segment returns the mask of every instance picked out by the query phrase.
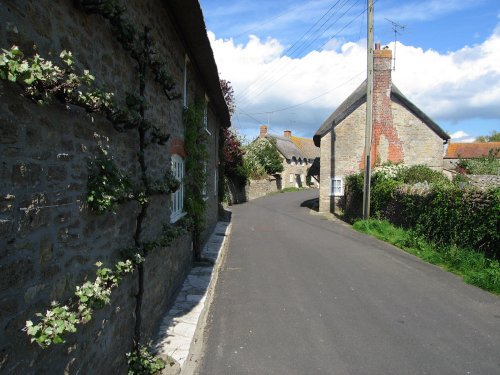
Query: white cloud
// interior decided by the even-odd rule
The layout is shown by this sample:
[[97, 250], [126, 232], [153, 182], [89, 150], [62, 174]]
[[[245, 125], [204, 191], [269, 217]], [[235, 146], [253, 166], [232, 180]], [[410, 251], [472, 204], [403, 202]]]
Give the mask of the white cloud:
[[463, 130], [459, 130], [449, 135], [451, 136], [452, 143], [453, 142], [470, 143], [475, 141], [475, 137], [470, 137], [470, 135], [464, 131]]
[[[271, 127], [278, 132], [290, 126], [300, 135], [312, 136], [326, 118], [365, 78], [366, 50], [365, 42], [348, 42], [332, 45], [333, 49], [311, 52], [301, 58], [294, 59], [280, 55], [285, 47], [276, 39], [261, 40], [252, 35], [246, 44], [236, 44], [231, 40], [217, 39], [213, 33], [208, 33], [222, 78], [230, 80], [235, 90], [238, 106], [247, 113], [253, 114], [253, 120], [241, 111], [236, 119], [243, 128], [251, 128], [253, 134], [257, 134], [257, 122], [271, 120]], [[473, 118], [500, 119], [500, 30], [498, 26], [493, 33], [482, 43], [444, 54], [398, 43], [396, 70], [393, 74], [393, 81], [409, 99], [436, 121], [458, 122]], [[326, 94], [305, 104], [292, 109], [271, 114], [260, 114], [305, 102], [326, 92]]]
[[461, 130], [455, 132], [451, 134], [450, 135], [451, 139], [458, 139], [466, 137], [470, 135], [465, 132]]

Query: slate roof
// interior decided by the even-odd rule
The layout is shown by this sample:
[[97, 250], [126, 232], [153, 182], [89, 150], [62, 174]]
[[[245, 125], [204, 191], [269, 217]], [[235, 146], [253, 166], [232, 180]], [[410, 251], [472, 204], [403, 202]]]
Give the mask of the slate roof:
[[[475, 142], [473, 143], [450, 143], [447, 148], [446, 152], [445, 159], [454, 159], [465, 158], [463, 159], [478, 158], [488, 156], [490, 150], [500, 150], [500, 142]], [[500, 152], [495, 156], [500, 159]]]
[[[341, 103], [339, 107], [325, 120], [313, 137], [314, 143], [318, 148], [320, 145], [320, 141], [323, 136], [332, 130], [332, 128], [342, 122], [345, 118], [366, 101], [367, 80], [357, 87], [345, 101]], [[402, 94], [400, 90], [392, 83], [391, 90], [391, 99], [396, 99], [411, 112], [420, 119], [444, 140], [450, 139], [450, 136], [437, 124], [414, 104]]]
[[320, 150], [314, 144], [313, 140], [309, 138], [305, 138], [293, 136], [291, 136], [291, 139], [294, 144], [301, 150], [304, 156], [308, 159], [314, 159], [320, 155]]
[[174, 24], [181, 35], [181, 39], [187, 50], [191, 61], [199, 73], [206, 90], [211, 103], [214, 106], [223, 126], [230, 127], [230, 115], [220, 85], [218, 70], [207, 34], [205, 23], [202, 11], [198, 0], [169, 0], [163, 2], [171, 12]]
[[274, 139], [276, 142], [276, 146], [279, 152], [287, 159], [291, 159], [294, 157], [298, 158], [302, 158], [302, 159], [306, 157], [304, 153], [297, 147], [297, 145], [288, 138], [267, 133], [265, 137], [269, 139]]

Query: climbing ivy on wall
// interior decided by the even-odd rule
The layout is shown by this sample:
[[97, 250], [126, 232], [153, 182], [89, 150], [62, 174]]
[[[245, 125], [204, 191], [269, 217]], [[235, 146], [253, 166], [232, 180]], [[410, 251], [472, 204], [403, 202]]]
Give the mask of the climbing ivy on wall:
[[205, 104], [202, 98], [197, 98], [195, 103], [184, 110], [185, 137], [184, 141], [186, 152], [186, 172], [185, 187], [186, 191], [185, 208], [189, 218], [193, 221], [193, 244], [195, 260], [201, 260], [201, 245], [200, 240], [201, 234], [205, 227], [206, 217], [205, 213], [206, 209], [207, 165], [208, 154], [206, 148], [206, 133], [204, 129], [203, 118], [204, 108]]
[[25, 58], [23, 52], [16, 46], [12, 46], [9, 50], [3, 49], [0, 55], [0, 79], [16, 83], [23, 88], [24, 95], [39, 104], [48, 104], [55, 98], [63, 102], [81, 106], [92, 112], [103, 111], [113, 114], [113, 94], [96, 88], [93, 82], [95, 78], [87, 69], [77, 74], [72, 53], [64, 50], [59, 55], [65, 66], [61, 67], [43, 58], [37, 54], [30, 58]]
[[94, 310], [101, 309], [110, 302], [110, 297], [112, 290], [120, 284], [123, 276], [133, 272], [135, 267], [143, 262], [144, 258], [135, 253], [132, 257], [126, 257], [125, 260], [117, 262], [113, 269], [102, 267], [102, 262], [97, 262], [96, 280], [93, 282], [88, 281], [77, 287], [73, 298], [67, 305], [61, 305], [56, 302], [52, 302], [51, 308], [47, 310], [45, 314], [37, 313], [37, 319], [36, 323], [30, 320], [26, 322], [26, 328], [27, 334], [31, 336], [31, 342], [35, 342], [43, 348], [46, 348], [52, 344], [65, 343], [64, 335], [68, 333], [76, 332], [76, 326], [90, 321]]
[[169, 101], [181, 97], [175, 90], [175, 83], [164, 67], [168, 65], [160, 58], [160, 54], [151, 37], [150, 28], [137, 29], [126, 15], [126, 8], [114, 0], [75, 0], [75, 4], [85, 11], [98, 14], [108, 20], [115, 36], [125, 50], [130, 52], [137, 65], [138, 85], [136, 93], [128, 93], [123, 101], [124, 105], [118, 105], [113, 94], [100, 89], [94, 82], [95, 78], [87, 69], [77, 73], [72, 52], [61, 51], [59, 65], [38, 55], [26, 59], [16, 45], [0, 54], [0, 79], [14, 82], [22, 88], [25, 96], [38, 103], [46, 105], [53, 100], [80, 106], [91, 112], [102, 112], [118, 132], [135, 129], [139, 136], [138, 160], [140, 167], [140, 184], [134, 187], [129, 176], [117, 167], [112, 156], [101, 148], [101, 154], [89, 161], [89, 170], [87, 202], [91, 210], [97, 214], [112, 212], [118, 204], [131, 200], [137, 201], [140, 206], [134, 237], [134, 246], [123, 250], [123, 259], [108, 269], [98, 262], [95, 280], [77, 286], [73, 298], [66, 304], [53, 303], [46, 313], [38, 313], [35, 320], [26, 321], [26, 330], [32, 341], [45, 348], [51, 345], [64, 342], [64, 335], [76, 331], [78, 326], [91, 320], [93, 311], [109, 304], [112, 290], [117, 287], [124, 276], [137, 270], [139, 287], [136, 297], [136, 323], [133, 351], [128, 358], [136, 366], [138, 362], [130, 359], [144, 357], [144, 348], [140, 346], [141, 336], [141, 308], [144, 289], [144, 275], [143, 262], [148, 253], [156, 248], [169, 246], [175, 239], [192, 231], [195, 249], [199, 249], [200, 234], [204, 227], [206, 203], [203, 194], [203, 188], [206, 184], [206, 174], [200, 162], [207, 160], [202, 128], [203, 114], [203, 103], [199, 101], [183, 113], [186, 130], [185, 147], [188, 151], [186, 167], [189, 176], [186, 180], [186, 209], [189, 215], [174, 225], [165, 224], [162, 232], [156, 240], [143, 241], [142, 233], [151, 195], [170, 194], [178, 189], [180, 182], [176, 180], [171, 171], [167, 171], [161, 180], [152, 180], [147, 173], [145, 151], [152, 144], [165, 145], [170, 135], [161, 131], [160, 127], [146, 120], [145, 113], [149, 107], [145, 99], [146, 77], [150, 73]]

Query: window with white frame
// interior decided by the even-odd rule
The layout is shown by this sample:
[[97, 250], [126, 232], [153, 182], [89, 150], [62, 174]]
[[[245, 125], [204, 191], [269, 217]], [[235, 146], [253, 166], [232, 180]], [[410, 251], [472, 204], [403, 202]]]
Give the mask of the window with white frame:
[[203, 199], [208, 199], [207, 190], [207, 186], [208, 182], [207, 177], [207, 161], [203, 161], [203, 174], [205, 178], [204, 179], [202, 187], [202, 196], [205, 198]]
[[289, 177], [289, 182], [292, 183], [294, 182], [295, 176], [294, 174], [290, 174]]
[[184, 66], [184, 70], [183, 89], [183, 102], [184, 108], [187, 108], [189, 103], [188, 98], [188, 68], [190, 60], [189, 59], [188, 55], [186, 53], [185, 57]]
[[203, 117], [203, 125], [206, 132], [210, 135], [211, 135], [209, 128], [208, 107], [209, 99], [207, 95], [205, 95], [205, 99]]
[[291, 161], [291, 165], [296, 165], [297, 161], [296, 157], [292, 157]]
[[331, 179], [331, 188], [330, 195], [333, 196], [342, 196], [344, 195], [344, 191], [343, 180], [341, 176], [336, 176], [332, 178]]
[[214, 170], [214, 196], [217, 196], [218, 192], [218, 171], [217, 166]]
[[171, 214], [170, 219], [173, 224], [175, 222], [185, 215], [183, 210], [184, 198], [184, 161], [179, 155], [175, 154], [171, 158], [171, 164], [172, 172], [177, 180], [180, 181], [180, 187], [176, 192], [171, 194]]

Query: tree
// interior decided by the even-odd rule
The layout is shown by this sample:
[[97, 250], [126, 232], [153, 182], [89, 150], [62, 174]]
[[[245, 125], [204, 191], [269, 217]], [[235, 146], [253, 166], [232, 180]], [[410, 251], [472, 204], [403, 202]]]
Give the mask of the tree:
[[232, 116], [234, 112], [235, 108], [234, 89], [233, 89], [230, 81], [222, 79], [220, 79], [220, 85], [230, 114]]
[[261, 139], [259, 138], [246, 147], [244, 159], [245, 167], [250, 177], [257, 179], [264, 177], [266, 174], [271, 175], [279, 173], [283, 171], [282, 159], [276, 147], [275, 141], [271, 139]]
[[476, 142], [500, 142], [500, 132], [494, 131], [493, 130], [490, 136], [480, 136], [476, 138]]
[[246, 180], [246, 174], [243, 165], [244, 150], [243, 150], [240, 138], [236, 132], [236, 131], [229, 128], [225, 128], [222, 130], [223, 142], [223, 149], [224, 171], [227, 177], [240, 179], [242, 180]]

